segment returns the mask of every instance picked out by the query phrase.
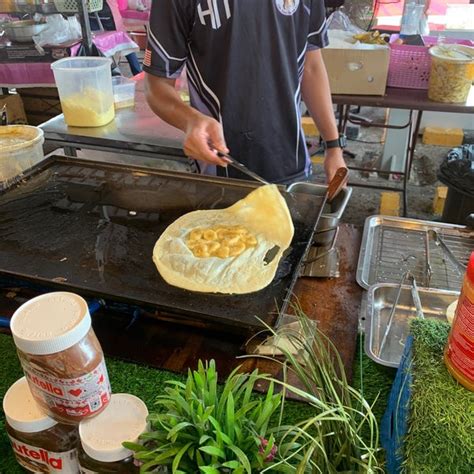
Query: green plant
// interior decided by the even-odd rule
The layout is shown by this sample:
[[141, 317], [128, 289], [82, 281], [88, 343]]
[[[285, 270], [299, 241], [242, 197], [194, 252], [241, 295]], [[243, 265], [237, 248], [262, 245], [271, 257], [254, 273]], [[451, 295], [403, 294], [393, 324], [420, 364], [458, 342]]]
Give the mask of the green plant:
[[[285, 468], [286, 472], [331, 474], [345, 472], [374, 472], [381, 470], [377, 461], [378, 441], [378, 424], [371, 408], [359, 391], [350, 386], [346, 378], [344, 366], [337, 350], [332, 343], [303, 312], [297, 304], [294, 309], [299, 328], [284, 326], [277, 331], [271, 329], [275, 342], [286, 339], [287, 343], [278, 346], [283, 355], [283, 360], [278, 360], [283, 366], [285, 377], [281, 384], [285, 392], [290, 391], [313, 407], [315, 414], [293, 426], [281, 426], [274, 432], [279, 439], [279, 460], [270, 468], [266, 468], [260, 472], [272, 472], [276, 469]], [[287, 382], [289, 373], [298, 378], [298, 388]], [[280, 421], [284, 411], [284, 403], [281, 404]]]
[[159, 466], [169, 466], [172, 473], [187, 474], [193, 473], [216, 474], [227, 472], [237, 474], [259, 472], [272, 464], [277, 450], [273, 435], [268, 435], [270, 418], [278, 409], [281, 404], [281, 394], [274, 394], [274, 385], [270, 383], [266, 397], [256, 397], [252, 395], [255, 383], [262, 378], [257, 371], [247, 374], [239, 373], [238, 368], [231, 373], [222, 387], [218, 387], [218, 379], [214, 361], [204, 364], [199, 362], [198, 371], [189, 371], [186, 383], [176, 381], [170, 382], [163, 395], [158, 397], [157, 402], [158, 412], [150, 414], [151, 431], [142, 435], [143, 445], [130, 443], [124, 445], [134, 451], [136, 459], [142, 462], [141, 472], [148, 472]]

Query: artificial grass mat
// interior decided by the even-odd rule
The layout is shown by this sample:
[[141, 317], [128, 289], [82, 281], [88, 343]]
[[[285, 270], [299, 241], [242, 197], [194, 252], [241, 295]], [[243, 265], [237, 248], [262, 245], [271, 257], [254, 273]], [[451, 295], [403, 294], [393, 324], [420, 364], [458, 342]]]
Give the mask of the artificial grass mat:
[[474, 474], [474, 393], [457, 383], [447, 370], [443, 358], [443, 353], [450, 327], [448, 323], [441, 321], [417, 319], [412, 322], [411, 329], [413, 340], [411, 400], [411, 409], [410, 420], [416, 420], [416, 423], [410, 423], [404, 444], [404, 466], [405, 472], [421, 474], [438, 473]]
[[[166, 380], [185, 380], [184, 376], [110, 358], [106, 359], [111, 385], [114, 393], [129, 393], [140, 397], [151, 409], [156, 396], [163, 392]], [[368, 402], [372, 403], [377, 399], [373, 408], [379, 422], [383, 415], [391, 386], [395, 373], [394, 369], [390, 369], [377, 365], [362, 353], [363, 344], [359, 344], [358, 351], [354, 366], [354, 386], [360, 389], [360, 383], [363, 379], [363, 392]], [[16, 353], [12, 338], [8, 335], [0, 334], [0, 357], [1, 361], [0, 378], [0, 396], [1, 400], [9, 387], [23, 375]], [[15, 461], [4, 427], [3, 410], [0, 414], [0, 474], [7, 474], [25, 473]], [[302, 403], [287, 401], [285, 405], [285, 413], [283, 424], [294, 424], [314, 414], [312, 408]]]

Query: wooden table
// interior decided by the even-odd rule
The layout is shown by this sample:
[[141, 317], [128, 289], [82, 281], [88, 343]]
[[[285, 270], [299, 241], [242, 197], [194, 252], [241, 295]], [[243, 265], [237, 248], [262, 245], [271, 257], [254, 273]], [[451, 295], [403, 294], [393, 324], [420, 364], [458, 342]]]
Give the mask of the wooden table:
[[[104, 350], [107, 355], [132, 361], [171, 371], [184, 373], [190, 368], [196, 367], [199, 359], [216, 359], [220, 376], [224, 377], [238, 365], [244, 362], [235, 358], [244, 354], [245, 339], [233, 335], [214, 332], [202, 324], [191, 327], [185, 327], [159, 320], [153, 315], [134, 317], [100, 310], [93, 315], [93, 326]], [[357, 284], [355, 277], [362, 230], [345, 224], [341, 226], [337, 244], [340, 254], [340, 277], [335, 279], [322, 279], [300, 278], [295, 288], [295, 294], [307, 315], [318, 323], [319, 328], [329, 336], [339, 350], [349, 378], [352, 374], [352, 366], [356, 345], [359, 312], [362, 290]], [[11, 315], [18, 306], [35, 295], [29, 290], [20, 290], [9, 288], [0, 289], [0, 312], [4, 315]], [[246, 371], [257, 367], [263, 372], [279, 376], [279, 366], [267, 362], [247, 359], [244, 366]]]
[[[343, 133], [349, 121], [357, 125], [390, 129], [404, 129], [408, 128], [410, 137], [407, 144], [404, 172], [392, 172], [382, 171], [382, 173], [400, 175], [403, 179], [403, 187], [384, 186], [355, 183], [350, 182], [350, 186], [357, 186], [401, 192], [403, 196], [403, 205], [404, 215], [406, 217], [408, 205], [407, 188], [421, 124], [423, 111], [471, 114], [474, 129], [474, 85], [467, 100], [464, 104], [454, 104], [435, 102], [428, 99], [427, 90], [404, 89], [387, 87], [385, 96], [345, 95], [332, 95], [332, 101], [338, 106], [339, 116], [339, 131]], [[408, 124], [397, 126], [371, 122], [361, 119], [350, 118], [349, 113], [351, 106], [356, 106], [401, 109], [410, 111]], [[348, 168], [361, 171], [368, 171], [364, 168], [350, 167]]]

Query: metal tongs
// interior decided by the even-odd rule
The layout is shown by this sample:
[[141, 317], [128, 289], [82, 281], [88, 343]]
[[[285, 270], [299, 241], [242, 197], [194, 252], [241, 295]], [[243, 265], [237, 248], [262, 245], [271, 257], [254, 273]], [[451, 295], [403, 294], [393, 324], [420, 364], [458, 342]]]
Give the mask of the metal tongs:
[[440, 247], [444, 255], [449, 259], [456, 269], [460, 275], [464, 274], [467, 268], [467, 267], [460, 262], [453, 253], [436, 230], [430, 229], [427, 232], [428, 237], [432, 239], [438, 247]]
[[257, 174], [250, 170], [243, 164], [237, 160], [227, 153], [225, 153], [214, 148], [218, 156], [222, 157], [227, 159], [229, 165], [250, 177], [255, 180], [261, 183], [266, 185], [270, 183], [261, 177]]
[[406, 271], [403, 275], [399, 284], [395, 300], [391, 309], [389, 316], [387, 325], [380, 345], [379, 352], [379, 356], [381, 355], [392, 326], [394, 316], [396, 312], [398, 303], [402, 292], [403, 285], [407, 279], [411, 279], [411, 293], [413, 301], [415, 305], [417, 317], [425, 320], [419, 293], [418, 288], [415, 277], [413, 275], [410, 271]]

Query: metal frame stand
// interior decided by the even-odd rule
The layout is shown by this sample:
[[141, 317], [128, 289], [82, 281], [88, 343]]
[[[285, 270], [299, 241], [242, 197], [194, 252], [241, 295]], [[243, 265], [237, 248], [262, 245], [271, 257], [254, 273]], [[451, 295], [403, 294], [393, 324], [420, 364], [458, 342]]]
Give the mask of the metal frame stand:
[[359, 171], [371, 171], [387, 175], [396, 175], [402, 177], [403, 182], [401, 187], [368, 184], [354, 183], [350, 182], [349, 185], [355, 187], [361, 187], [399, 192], [403, 194], [403, 216], [406, 217], [408, 209], [408, 198], [407, 194], [408, 182], [410, 178], [412, 164], [414, 159], [415, 150], [423, 114], [423, 111], [410, 110], [408, 123], [401, 125], [391, 125], [383, 123], [370, 122], [360, 118], [350, 117], [349, 113], [351, 105], [338, 105], [339, 113], [339, 131], [343, 134], [348, 122], [365, 127], [374, 127], [386, 129], [402, 130], [408, 128], [409, 140], [406, 152], [405, 166], [403, 171], [390, 171], [374, 168], [367, 168], [348, 166], [349, 169]]

